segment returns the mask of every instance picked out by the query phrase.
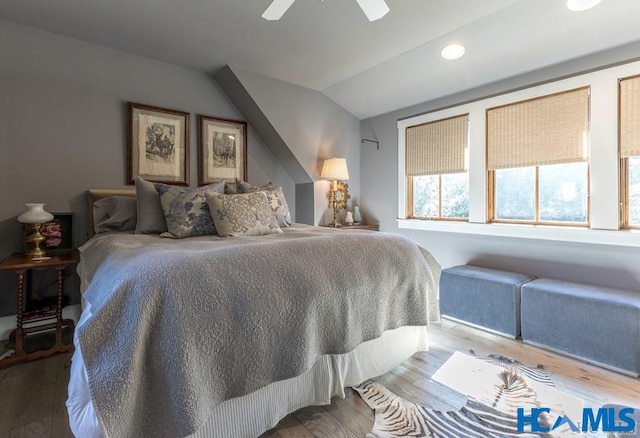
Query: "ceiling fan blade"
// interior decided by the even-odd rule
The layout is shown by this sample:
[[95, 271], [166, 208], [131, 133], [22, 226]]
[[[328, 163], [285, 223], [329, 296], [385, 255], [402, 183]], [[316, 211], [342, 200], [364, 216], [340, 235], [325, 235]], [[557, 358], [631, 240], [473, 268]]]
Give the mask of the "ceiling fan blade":
[[271, 4], [265, 11], [262, 15], [263, 18], [267, 20], [279, 20], [290, 7], [294, 2], [296, 0], [274, 0]]
[[369, 20], [370, 21], [374, 21], [379, 19], [385, 16], [390, 10], [388, 6], [384, 0], [357, 0], [359, 5]]

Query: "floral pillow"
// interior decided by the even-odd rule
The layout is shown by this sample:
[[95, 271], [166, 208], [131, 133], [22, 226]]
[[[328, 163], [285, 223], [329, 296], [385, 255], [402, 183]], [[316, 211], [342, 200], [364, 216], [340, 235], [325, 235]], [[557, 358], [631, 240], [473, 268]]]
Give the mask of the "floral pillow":
[[162, 237], [182, 238], [203, 235], [215, 235], [216, 231], [205, 197], [206, 193], [224, 193], [224, 180], [195, 189], [182, 187], [178, 187], [160, 183], [155, 183], [154, 185], [159, 195], [167, 226], [168, 232], [162, 233]]
[[282, 187], [275, 187], [270, 183], [269, 183], [261, 188], [257, 187], [243, 181], [240, 181], [236, 184], [242, 193], [247, 193], [260, 191], [264, 191], [271, 207], [276, 216], [280, 227], [292, 227], [292, 222], [288, 205], [283, 192]]
[[239, 194], [226, 194], [207, 193], [206, 197], [217, 232], [221, 237], [236, 236], [252, 236], [278, 233], [282, 232], [267, 199], [266, 193], [262, 192]]

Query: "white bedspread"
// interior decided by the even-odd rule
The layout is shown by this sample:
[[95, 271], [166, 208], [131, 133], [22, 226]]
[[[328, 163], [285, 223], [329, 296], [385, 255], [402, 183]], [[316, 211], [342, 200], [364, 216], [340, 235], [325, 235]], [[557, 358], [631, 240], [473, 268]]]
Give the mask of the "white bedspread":
[[172, 241], [151, 236], [115, 235], [97, 236], [81, 249], [82, 267], [89, 284], [84, 295], [94, 314], [78, 326], [76, 334], [85, 361], [92, 402], [106, 436], [186, 436], [198, 430], [214, 407], [227, 400], [248, 394], [275, 381], [291, 378], [308, 371], [320, 355], [346, 353], [365, 341], [379, 337], [386, 330], [409, 325], [425, 325], [438, 320], [437, 293], [439, 266], [426, 251], [402, 236], [380, 233], [352, 232], [307, 228], [286, 230], [284, 234], [247, 238], [222, 239], [210, 236]]

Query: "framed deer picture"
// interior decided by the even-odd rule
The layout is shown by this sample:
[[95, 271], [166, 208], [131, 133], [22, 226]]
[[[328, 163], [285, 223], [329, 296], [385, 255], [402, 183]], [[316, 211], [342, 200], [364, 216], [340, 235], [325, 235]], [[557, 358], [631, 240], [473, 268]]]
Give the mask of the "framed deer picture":
[[188, 185], [189, 159], [189, 113], [129, 102], [128, 107], [129, 122], [128, 127], [128, 183], [133, 184], [137, 175], [150, 181], [166, 183], [176, 185]]
[[199, 137], [199, 186], [222, 180], [230, 181], [241, 180], [246, 180], [247, 176], [247, 123], [243, 121], [231, 120], [210, 117], [198, 115]]

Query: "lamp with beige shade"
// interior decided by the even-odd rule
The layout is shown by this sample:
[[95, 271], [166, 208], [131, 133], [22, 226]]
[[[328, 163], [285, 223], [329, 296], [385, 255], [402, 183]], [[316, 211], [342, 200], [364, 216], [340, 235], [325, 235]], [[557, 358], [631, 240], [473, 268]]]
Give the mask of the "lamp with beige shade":
[[328, 225], [332, 227], [340, 227], [341, 225], [337, 219], [337, 214], [340, 209], [346, 208], [347, 200], [351, 197], [348, 193], [348, 184], [343, 183], [343, 180], [349, 180], [349, 174], [346, 159], [334, 157], [335, 158], [327, 159], [324, 162], [321, 174], [321, 178], [331, 180], [331, 188], [327, 194], [329, 201], [329, 206], [333, 211], [333, 222]]

